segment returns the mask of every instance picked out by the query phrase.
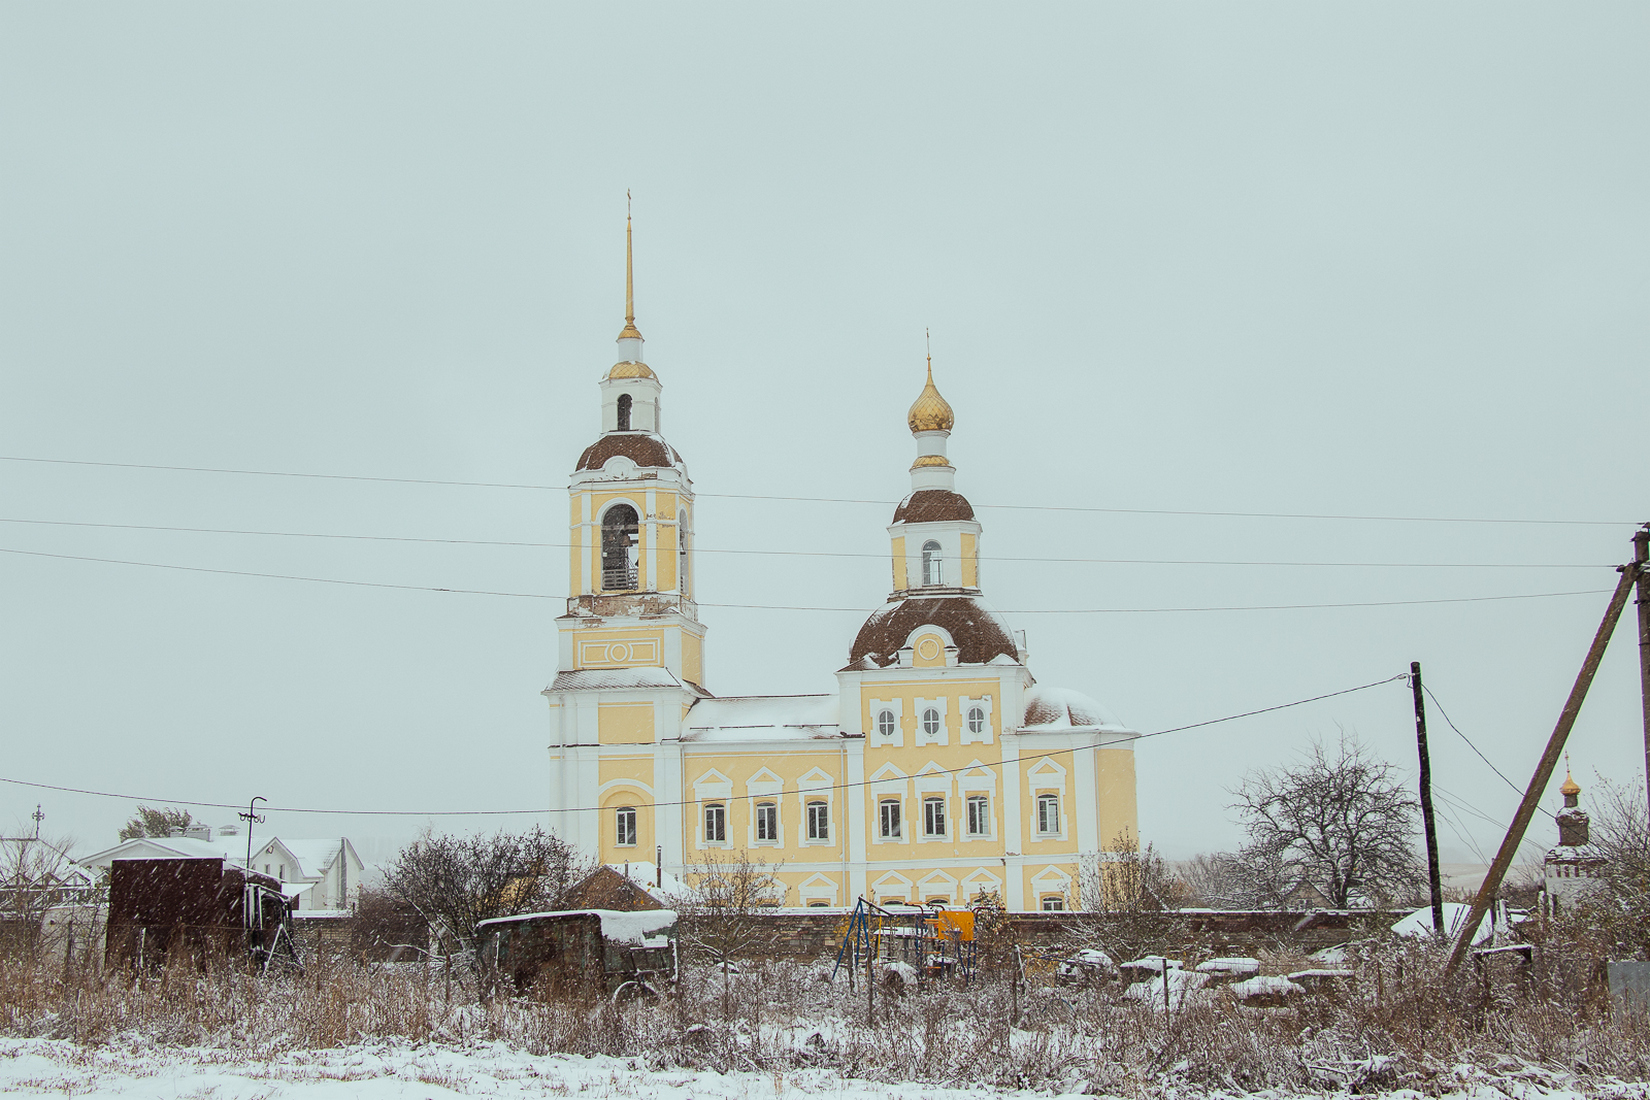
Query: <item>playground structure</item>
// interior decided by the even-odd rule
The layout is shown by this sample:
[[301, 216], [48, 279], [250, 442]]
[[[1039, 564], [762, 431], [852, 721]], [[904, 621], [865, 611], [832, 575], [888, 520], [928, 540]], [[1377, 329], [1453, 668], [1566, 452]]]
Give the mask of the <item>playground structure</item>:
[[846, 970], [851, 987], [857, 974], [868, 966], [908, 966], [918, 986], [933, 978], [956, 978], [967, 984], [975, 975], [975, 913], [970, 910], [952, 910], [938, 904], [883, 907], [861, 897], [847, 919], [832, 972], [833, 981], [839, 971]]

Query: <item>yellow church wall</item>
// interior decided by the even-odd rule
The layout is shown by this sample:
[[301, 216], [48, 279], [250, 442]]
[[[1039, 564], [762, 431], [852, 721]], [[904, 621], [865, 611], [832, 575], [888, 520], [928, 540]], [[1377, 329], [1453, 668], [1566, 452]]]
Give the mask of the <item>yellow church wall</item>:
[[664, 666], [664, 629], [612, 628], [597, 626], [579, 630], [574, 637], [573, 665], [574, 669], [648, 666]]
[[895, 591], [901, 591], [907, 589], [907, 565], [905, 553], [905, 540], [902, 536], [893, 538], [892, 543], [893, 587]]
[[[653, 860], [656, 840], [653, 804], [656, 800], [653, 794], [654, 762], [652, 754], [604, 754], [597, 765], [602, 794], [600, 798], [600, 849], [602, 862], [621, 863], [627, 860]], [[617, 845], [616, 811], [623, 806], [633, 806], [637, 811], [637, 843], [634, 847]]]
[[[1076, 852], [1078, 847], [1078, 825], [1073, 778], [1070, 769], [1072, 754], [1063, 753], [1058, 756], [1044, 758], [1062, 766], [1055, 767], [1040, 760], [1022, 766], [1020, 800], [1025, 817], [1022, 827], [1024, 839], [1023, 850], [1026, 855], [1049, 857]], [[1038, 795], [1057, 794], [1059, 801], [1060, 833], [1042, 836], [1038, 831]]]
[[1112, 849], [1118, 836], [1126, 832], [1132, 839], [1139, 837], [1136, 792], [1135, 760], [1133, 749], [1100, 749], [1095, 752], [1097, 777], [1096, 789], [1099, 806], [1099, 837], [1102, 848]]
[[[997, 679], [964, 681], [947, 679], [898, 682], [865, 680], [861, 686], [862, 729], [870, 731], [876, 727], [871, 705], [873, 699], [881, 701], [903, 700], [901, 723], [904, 734], [904, 748], [875, 748], [879, 763], [886, 758], [896, 760], [896, 766], [904, 767], [902, 752], [920, 753], [913, 745], [919, 716], [915, 712], [915, 699], [945, 698], [949, 700], [944, 719], [949, 733], [948, 746], [958, 746], [963, 716], [960, 702], [965, 698], [991, 697], [989, 719], [992, 731], [992, 745], [972, 744], [970, 748], [993, 749], [1000, 744], [1001, 728], [1000, 683]], [[929, 750], [944, 746], [924, 746]]]
[[654, 741], [654, 708], [652, 702], [642, 703], [602, 703], [598, 705], [598, 741], [602, 744], [646, 744]]
[[703, 653], [703, 642], [701, 638], [688, 630], [681, 630], [683, 677], [691, 683], [703, 686], [704, 682]]
[[[802, 778], [817, 769], [826, 778], [814, 780], [835, 789], [843, 782], [843, 757], [841, 752], [776, 751], [770, 747], [744, 754], [724, 751], [684, 752], [682, 800], [690, 804], [684, 807], [683, 835], [687, 843], [689, 864], [731, 857], [744, 848], [754, 861], [780, 863], [799, 869], [815, 863], [839, 867], [844, 851], [847, 803], [842, 790], [803, 791]], [[830, 839], [826, 842], [802, 842], [806, 800], [823, 798], [830, 807]], [[780, 840], [776, 843], [754, 841], [755, 803], [770, 800], [778, 803]], [[720, 802], [726, 807], [726, 840], [719, 844], [704, 844], [702, 838], [705, 806]], [[765, 770], [776, 776], [782, 792], [776, 795], [749, 793], [747, 785]], [[731, 794], [701, 796], [696, 784], [718, 781], [706, 774], [712, 770], [727, 778]]]
[[977, 545], [977, 538], [973, 533], [963, 532], [961, 536], [961, 583], [963, 587], [979, 587]]
[[677, 586], [677, 552], [676, 531], [674, 527], [662, 525], [658, 530], [656, 591], [673, 591]]

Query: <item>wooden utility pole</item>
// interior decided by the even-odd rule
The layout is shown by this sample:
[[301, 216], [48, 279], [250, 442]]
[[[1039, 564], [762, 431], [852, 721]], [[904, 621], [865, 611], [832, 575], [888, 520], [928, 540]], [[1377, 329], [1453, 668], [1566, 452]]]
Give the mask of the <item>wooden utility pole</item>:
[[1641, 693], [1645, 748], [1647, 798], [1650, 798], [1650, 523], [1633, 535], [1635, 552], [1634, 563], [1637, 570], [1637, 595]]
[[1511, 825], [1460, 930], [1445, 971], [1446, 978], [1455, 972], [1466, 957], [1479, 924], [1495, 897], [1548, 784], [1618, 620], [1639, 576], [1638, 565], [1634, 563], [1620, 567], [1621, 577], [1570, 694]]
[[1422, 812], [1429, 875], [1430, 897], [1435, 936], [1443, 937], [1448, 931], [1444, 922], [1440, 867], [1434, 810], [1432, 801], [1430, 763], [1426, 729], [1421, 666], [1419, 662], [1411, 662], [1411, 677], [1419, 756], [1419, 794]]

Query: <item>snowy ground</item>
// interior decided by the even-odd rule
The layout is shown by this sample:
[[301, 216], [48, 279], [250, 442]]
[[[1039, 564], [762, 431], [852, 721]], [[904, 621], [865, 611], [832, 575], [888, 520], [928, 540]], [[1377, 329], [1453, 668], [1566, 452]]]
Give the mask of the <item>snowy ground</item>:
[[[835, 1100], [864, 1100], [895, 1095], [913, 1100], [968, 1100], [1061, 1095], [884, 1083], [843, 1077], [831, 1070], [733, 1074], [680, 1070], [649, 1071], [630, 1060], [609, 1057], [533, 1056], [496, 1044], [466, 1048], [384, 1044], [256, 1057], [219, 1050], [126, 1045], [87, 1048], [60, 1040], [0, 1040], [0, 1094], [207, 1100], [273, 1100], [282, 1096], [319, 1100], [439, 1100], [449, 1096], [520, 1097], [571, 1096], [620, 1100], [754, 1100], [782, 1097], [829, 1097]], [[1589, 1087], [1516, 1073], [1493, 1076], [1461, 1067], [1467, 1074], [1442, 1096], [1459, 1100], [1578, 1100], [1585, 1098], [1648, 1100], [1650, 1089], [1641, 1084], [1595, 1084]], [[1207, 1095], [1166, 1081], [1148, 1091], [1167, 1100]], [[1385, 1095], [1421, 1100], [1421, 1093], [1403, 1089]]]

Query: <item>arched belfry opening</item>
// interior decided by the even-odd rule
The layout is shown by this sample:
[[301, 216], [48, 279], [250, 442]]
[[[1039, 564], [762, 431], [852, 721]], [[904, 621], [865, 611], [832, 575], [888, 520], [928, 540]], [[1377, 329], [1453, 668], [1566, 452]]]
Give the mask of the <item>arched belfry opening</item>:
[[619, 503], [608, 509], [602, 520], [602, 589], [609, 591], [621, 591], [634, 590], [637, 586], [637, 551], [638, 515], [634, 508], [627, 504]]
[[631, 431], [632, 398], [629, 393], [619, 395], [617, 402], [617, 431]]
[[930, 540], [923, 544], [921, 555], [922, 585], [927, 586], [943, 585], [943, 562], [940, 543]]

